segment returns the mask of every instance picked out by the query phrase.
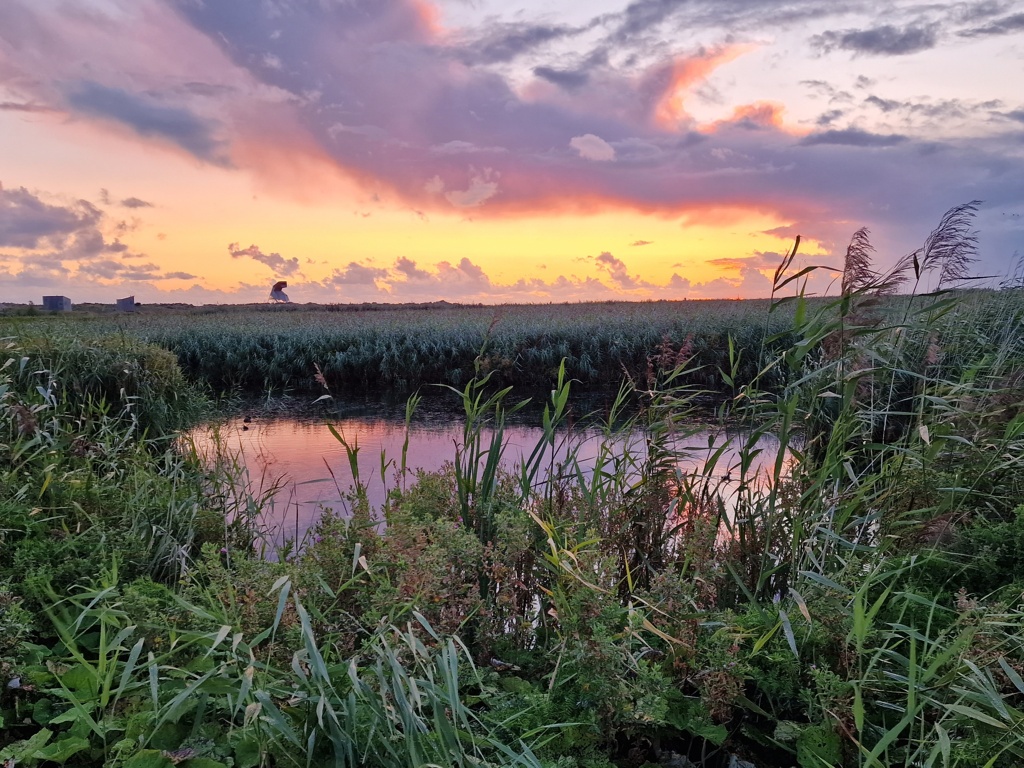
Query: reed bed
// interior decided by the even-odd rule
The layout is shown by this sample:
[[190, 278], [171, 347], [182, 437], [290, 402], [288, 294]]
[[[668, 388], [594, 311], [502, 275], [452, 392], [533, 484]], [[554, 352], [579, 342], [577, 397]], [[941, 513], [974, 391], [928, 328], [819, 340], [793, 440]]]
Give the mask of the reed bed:
[[[136, 316], [84, 315], [71, 321], [76, 333], [122, 333], [173, 351], [185, 376], [219, 391], [259, 394], [303, 393], [320, 389], [313, 376], [317, 365], [333, 391], [413, 390], [425, 383], [443, 383], [463, 387], [478, 370], [493, 371], [495, 383], [549, 389], [561, 363], [582, 388], [614, 391], [622, 377], [648, 378], [652, 363], [670, 367], [685, 357], [696, 362], [688, 374], [693, 383], [716, 388], [720, 381], [718, 370], [728, 363], [728, 340], [746, 351], [738, 373], [746, 381], [758, 371], [763, 360], [786, 344], [784, 312], [768, 318], [764, 300], [481, 307], [382, 308], [342, 311], [338, 308], [274, 306], [183, 311], [143, 308]], [[53, 326], [60, 332], [61, 318], [49, 317], [44, 325], [26, 323], [26, 328]]]

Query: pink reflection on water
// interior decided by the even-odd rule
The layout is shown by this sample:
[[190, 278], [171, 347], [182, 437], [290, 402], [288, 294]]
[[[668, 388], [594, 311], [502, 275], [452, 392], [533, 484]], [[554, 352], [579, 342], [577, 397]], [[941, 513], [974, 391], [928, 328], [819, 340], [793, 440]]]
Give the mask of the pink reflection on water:
[[[348, 452], [323, 421], [259, 417], [249, 422], [237, 417], [214, 427], [197, 430], [190, 436], [200, 455], [212, 462], [218, 451], [234, 457], [245, 467], [253, 496], [268, 496], [260, 521], [270, 545], [279, 547], [287, 541], [302, 542], [325, 508], [347, 517], [351, 509], [348, 494], [354, 483]], [[407, 435], [406, 467], [410, 477], [417, 469], [432, 473], [455, 461], [457, 449], [463, 441], [463, 424], [456, 422], [405, 425], [404, 421], [361, 416], [331, 420], [332, 425], [357, 453], [359, 480], [365, 485], [371, 509], [379, 511], [384, 504], [388, 490], [402, 484], [399, 468]], [[599, 456], [610, 462], [629, 455], [634, 462], [641, 463], [647, 452], [643, 435], [637, 432], [608, 438], [599, 429], [576, 429], [572, 441], [577, 461], [584, 472], [593, 472]], [[685, 473], [702, 466], [725, 440], [736, 442], [735, 435], [711, 428], [701, 429], [675, 441], [679, 470]], [[502, 466], [515, 472], [540, 441], [544, 432], [537, 426], [509, 425], [505, 427]], [[726, 450], [712, 471], [726, 489], [737, 481], [737, 445]], [[752, 472], [768, 471], [778, 451], [778, 443], [768, 436], [756, 444], [763, 451], [753, 460]], [[564, 439], [559, 441], [553, 456], [549, 451], [542, 464], [541, 479], [567, 457], [568, 446]], [[484, 446], [489, 445], [491, 432], [484, 433]]]

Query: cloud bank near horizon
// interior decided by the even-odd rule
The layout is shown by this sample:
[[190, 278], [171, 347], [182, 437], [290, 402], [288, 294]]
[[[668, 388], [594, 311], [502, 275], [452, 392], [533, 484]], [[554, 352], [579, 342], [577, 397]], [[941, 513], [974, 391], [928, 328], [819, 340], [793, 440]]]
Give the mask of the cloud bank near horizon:
[[179, 271], [166, 271], [153, 262], [142, 261], [146, 255], [132, 251], [118, 237], [132, 227], [127, 222], [112, 220], [100, 206], [81, 199], [65, 204], [50, 202], [23, 187], [8, 189], [0, 185], [0, 281], [10, 287], [47, 289], [55, 285], [73, 286], [82, 284], [130, 286], [135, 283], [149, 288], [167, 280], [191, 280], [198, 276]]
[[[6, 286], [37, 293], [60, 293], [87, 301], [111, 302], [126, 292], [135, 291], [148, 302], [227, 303], [267, 301], [270, 284], [283, 276], [289, 277], [291, 298], [299, 303], [376, 302], [429, 302], [441, 300], [469, 303], [520, 303], [619, 300], [736, 298], [768, 294], [771, 286], [769, 277], [782, 255], [758, 254], [754, 257], [723, 260], [727, 276], [703, 282], [693, 282], [675, 272], [665, 283], [650, 282], [631, 270], [626, 260], [606, 251], [578, 259], [582, 266], [598, 275], [559, 274], [547, 279], [537, 277], [502, 283], [469, 258], [423, 265], [402, 255], [388, 265], [350, 261], [320, 280], [307, 277], [297, 257], [287, 257], [254, 244], [242, 248], [237, 242], [228, 244], [226, 259], [259, 265], [267, 277], [263, 283], [241, 280], [231, 289], [207, 288], [199, 276], [184, 271], [166, 271], [105, 233], [120, 228], [105, 209], [118, 206], [103, 189], [97, 204], [82, 199], [64, 204], [39, 192], [0, 188], [0, 280]], [[834, 277], [827, 271], [814, 278], [812, 289], [824, 290]]]

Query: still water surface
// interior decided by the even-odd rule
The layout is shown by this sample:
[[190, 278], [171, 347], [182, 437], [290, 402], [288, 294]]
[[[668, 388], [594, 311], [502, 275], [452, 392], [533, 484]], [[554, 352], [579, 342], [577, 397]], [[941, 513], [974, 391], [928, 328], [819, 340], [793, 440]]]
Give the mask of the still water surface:
[[[407, 438], [406, 466], [410, 475], [417, 470], [436, 471], [454, 460], [463, 439], [464, 419], [456, 410], [432, 408], [417, 412], [407, 427], [404, 418], [404, 405], [362, 404], [341, 407], [329, 418], [260, 415], [240, 416], [194, 431], [191, 436], [199, 452], [211, 462], [218, 451], [232, 456], [244, 467], [252, 495], [267, 497], [260, 522], [273, 546], [289, 540], [301, 542], [326, 507], [346, 516], [350, 507], [347, 495], [354, 482], [348, 453], [328, 427], [329, 423], [352, 446], [358, 446], [357, 461], [360, 481], [365, 484], [372, 509], [381, 509], [388, 490], [401, 483], [398, 468]], [[577, 459], [584, 470], [592, 472], [603, 445], [613, 457], [645, 457], [645, 436], [637, 431], [609, 438], [597, 426], [575, 426], [561, 435], [554, 456], [547, 454], [542, 475], [564, 460], [569, 444], [576, 448]], [[715, 427], [698, 427], [674, 440], [683, 472], [700, 465], [722, 444], [730, 443], [713, 470], [718, 477], [737, 475], [738, 443], [744, 436]], [[505, 448], [501, 465], [514, 472], [543, 437], [539, 415], [526, 423], [515, 423], [505, 426]], [[754, 460], [752, 471], [769, 471], [778, 451], [778, 442], [769, 436], [758, 441], [759, 454]], [[492, 433], [485, 430], [484, 441], [488, 445]]]

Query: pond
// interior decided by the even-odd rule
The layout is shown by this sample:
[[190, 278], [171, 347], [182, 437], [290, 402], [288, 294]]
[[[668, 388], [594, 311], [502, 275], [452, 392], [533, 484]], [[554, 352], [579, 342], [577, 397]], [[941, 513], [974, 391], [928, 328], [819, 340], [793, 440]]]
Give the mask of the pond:
[[[449, 400], [422, 403], [407, 425], [404, 404], [365, 401], [336, 403], [330, 414], [317, 416], [265, 413], [256, 410], [193, 431], [189, 438], [208, 463], [226, 457], [240, 468], [250, 497], [263, 500], [259, 522], [271, 549], [290, 541], [301, 543], [326, 507], [346, 517], [350, 509], [350, 493], [355, 480], [349, 453], [337, 436], [358, 450], [355, 455], [359, 481], [364, 485], [372, 510], [380, 511], [389, 489], [410, 481], [417, 470], [433, 472], [454, 461], [464, 439], [465, 415], [451, 408]], [[593, 473], [601, 455], [606, 463], [620, 459], [634, 467], [646, 457], [647, 442], [640, 429], [610, 435], [593, 420], [582, 420], [560, 431], [554, 451], [547, 449], [538, 478], [559, 470], [570, 450], [582, 471]], [[724, 445], [726, 447], [711, 471], [720, 480], [727, 502], [744, 434], [716, 426], [694, 425], [671, 441], [676, 463], [684, 473], [701, 466]], [[543, 438], [540, 413], [525, 412], [505, 426], [501, 465], [514, 473]], [[778, 441], [768, 435], [758, 439], [750, 473], [769, 470], [778, 452]], [[489, 445], [492, 430], [483, 429], [484, 446]], [[406, 474], [399, 472], [404, 450]]]

